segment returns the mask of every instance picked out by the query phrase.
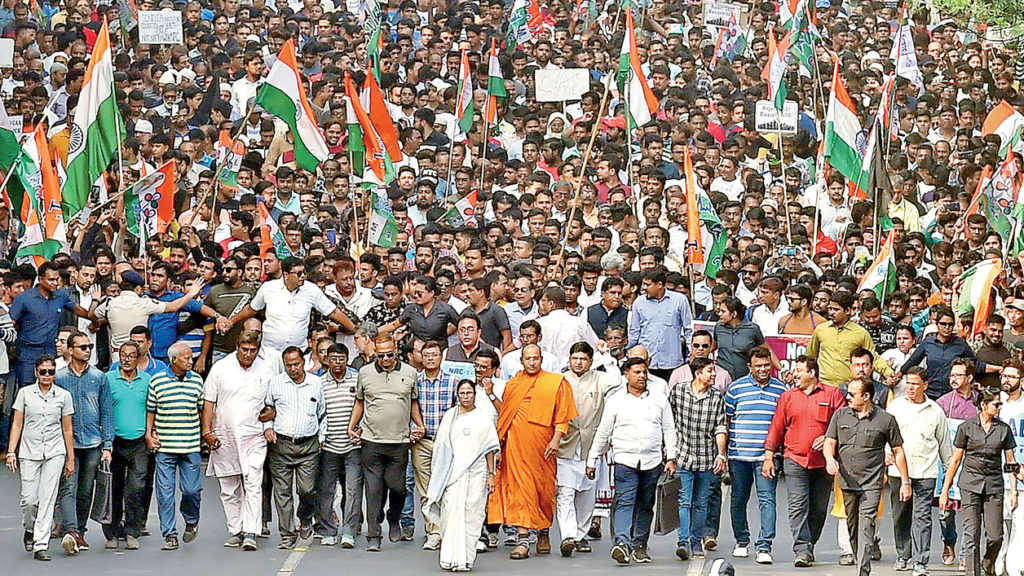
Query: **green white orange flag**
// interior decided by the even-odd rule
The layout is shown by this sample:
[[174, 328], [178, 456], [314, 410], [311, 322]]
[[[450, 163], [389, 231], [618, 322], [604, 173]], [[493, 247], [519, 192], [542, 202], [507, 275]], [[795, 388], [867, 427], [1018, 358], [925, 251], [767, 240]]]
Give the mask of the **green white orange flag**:
[[823, 155], [831, 167], [853, 182], [867, 182], [868, 178], [863, 173], [863, 161], [857, 142], [862, 130], [853, 102], [839, 75], [839, 63], [837, 58], [833, 71], [829, 104], [826, 113], [826, 119]]
[[498, 55], [498, 50], [495, 39], [492, 38], [491, 48], [488, 66], [488, 77], [487, 92], [488, 96], [485, 109], [485, 119], [488, 124], [495, 124], [497, 117], [497, 109], [499, 101], [503, 101], [508, 96]]
[[246, 151], [244, 143], [239, 140], [233, 140], [228, 130], [221, 130], [219, 134], [218, 146], [220, 161], [224, 164], [219, 180], [221, 187], [233, 191], [238, 191], [237, 178], [241, 163]]
[[620, 53], [619, 70], [619, 86], [620, 92], [625, 100], [631, 128], [635, 126], [642, 126], [649, 122], [656, 116], [659, 106], [659, 101], [651, 89], [642, 70], [638, 52], [633, 18], [631, 10], [626, 10], [626, 18], [625, 35]]
[[761, 77], [768, 85], [768, 100], [772, 101], [777, 110], [782, 111], [788, 93], [785, 81], [785, 74], [787, 66], [786, 59], [790, 43], [790, 34], [786, 35], [780, 42], [776, 42], [774, 30], [770, 28], [768, 40], [768, 61], [766, 66], [762, 71]]
[[42, 123], [24, 143], [24, 150], [13, 168], [24, 190], [25, 197], [21, 205], [21, 219], [25, 226], [25, 231], [17, 254], [18, 258], [32, 258], [37, 266], [55, 255], [67, 240], [67, 232], [62, 208], [60, 183], [57, 171], [50, 154]]
[[966, 314], [973, 313], [972, 335], [978, 334], [984, 331], [993, 303], [994, 294], [993, 284], [1002, 270], [1002, 261], [998, 258], [991, 258], [977, 263], [962, 274], [955, 283], [959, 295], [957, 300], [956, 311], [958, 318]]
[[174, 194], [176, 190], [176, 161], [172, 159], [139, 180], [125, 192], [125, 211], [128, 230], [139, 239], [147, 239], [164, 232], [174, 219]]
[[891, 294], [897, 287], [893, 245], [894, 241], [894, 233], [890, 231], [877, 256], [862, 278], [858, 287], [857, 293], [870, 289], [881, 302], [886, 294]]
[[363, 89], [361, 96], [361, 103], [365, 110], [378, 135], [379, 135], [392, 162], [400, 162], [404, 159], [394, 122], [390, 115], [381, 89], [371, 69], [367, 68]]
[[70, 219], [85, 207], [94, 184], [108, 167], [116, 155], [118, 146], [124, 141], [127, 135], [116, 104], [114, 89], [114, 75], [107, 22], [105, 17], [91, 55], [79, 96], [77, 108], [70, 129], [66, 172], [67, 178], [62, 189], [64, 217]]
[[1000, 156], [1005, 157], [1010, 149], [1014, 147], [1021, 139], [1021, 132], [1024, 127], [1024, 116], [1004, 99], [987, 116], [982, 127], [982, 136], [996, 134], [1001, 138]]
[[271, 251], [278, 255], [278, 247], [285, 245], [283, 234], [280, 230], [276, 221], [270, 213], [264, 202], [258, 202], [257, 206], [260, 219], [260, 230], [261, 234], [260, 251], [261, 258]]
[[327, 159], [330, 155], [328, 146], [320, 129], [306, 94], [304, 84], [296, 58], [294, 41], [290, 38], [283, 46], [264, 83], [260, 87], [254, 102], [269, 113], [279, 118], [287, 124], [293, 136], [295, 160], [300, 167], [310, 172], [315, 172], [320, 163]]
[[728, 239], [728, 235], [722, 224], [721, 220], [710, 199], [696, 179], [688, 146], [684, 154], [684, 181], [686, 186], [687, 212], [687, 229], [689, 246], [688, 257], [694, 269], [714, 279], [723, 262], [723, 257]]
[[346, 72], [344, 81], [345, 91], [362, 133], [363, 145], [365, 152], [365, 159], [371, 170], [369, 174], [364, 171], [363, 183], [373, 185], [387, 185], [394, 179], [394, 168], [383, 141], [377, 132], [370, 118], [363, 108], [357, 91], [350, 75]]
[[456, 111], [457, 120], [458, 126], [463, 132], [468, 134], [472, 129], [474, 112], [473, 87], [467, 51], [463, 50], [461, 57], [460, 64]]
[[358, 177], [360, 182], [364, 173], [364, 166], [365, 148], [363, 140], [363, 133], [350, 98], [345, 94], [346, 116], [347, 138], [347, 147], [353, 175]]
[[2, 101], [0, 101], [0, 166], [5, 172], [10, 170], [14, 164], [19, 154], [20, 147], [19, 143], [20, 139], [20, 135], [16, 133]]

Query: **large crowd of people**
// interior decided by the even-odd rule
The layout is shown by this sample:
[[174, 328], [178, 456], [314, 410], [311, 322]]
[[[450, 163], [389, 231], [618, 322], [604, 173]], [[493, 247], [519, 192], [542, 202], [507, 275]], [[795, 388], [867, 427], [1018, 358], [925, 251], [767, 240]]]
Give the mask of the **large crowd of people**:
[[[614, 563], [649, 563], [651, 535], [675, 532], [677, 562], [705, 556], [731, 528], [733, 563], [813, 565], [828, 515], [838, 516], [839, 563], [866, 576], [881, 558], [880, 523], [892, 522], [896, 570], [924, 576], [940, 562], [974, 576], [1023, 576], [1024, 460], [1024, 219], [1021, 160], [1024, 60], [1005, 36], [934, 7], [865, 0], [753, 0], [735, 3], [474, 1], [2, 0], [0, 30], [14, 44], [9, 67], [0, 68], [1, 126], [23, 145], [0, 151], [5, 176], [0, 221], [0, 454], [19, 479], [26, 553], [48, 562], [53, 538], [67, 556], [155, 545], [170, 553], [204, 536], [245, 551], [319, 544], [372, 551], [422, 535], [443, 570], [470, 571], [478, 555], [507, 545], [510, 559], [591, 553], [593, 539], [609, 538]], [[178, 44], [140, 43], [144, 11], [180, 12], [184, 39]], [[216, 478], [227, 526], [199, 519], [203, 476]], [[111, 146], [90, 194], [72, 200], [84, 157]], [[788, 522], [792, 551], [772, 547]], [[931, 555], [936, 522], [943, 550]], [[160, 526], [147, 522], [154, 497]]]

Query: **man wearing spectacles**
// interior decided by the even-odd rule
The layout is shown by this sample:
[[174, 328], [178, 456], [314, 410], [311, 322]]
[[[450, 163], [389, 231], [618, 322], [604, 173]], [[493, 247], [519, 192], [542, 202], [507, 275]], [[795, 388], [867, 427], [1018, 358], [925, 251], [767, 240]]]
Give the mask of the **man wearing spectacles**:
[[59, 370], [56, 375], [56, 384], [70, 392], [75, 408], [73, 423], [75, 474], [61, 480], [58, 497], [58, 508], [60, 523], [64, 530], [62, 546], [66, 550], [89, 550], [84, 537], [91, 510], [96, 471], [101, 461], [110, 463], [115, 429], [110, 387], [105, 374], [88, 363], [94, 347], [87, 334], [74, 330], [67, 338], [66, 342], [70, 355], [68, 366]]
[[[219, 316], [230, 317], [244, 308], [254, 297], [256, 290], [254, 286], [246, 284], [243, 280], [243, 272], [244, 264], [239, 257], [231, 257], [225, 261], [222, 271], [223, 282], [213, 287], [206, 296], [204, 300], [205, 304], [214, 310]], [[206, 352], [212, 349], [212, 365], [235, 351], [242, 326], [238, 324], [224, 334], [214, 330], [207, 331], [203, 343], [203, 353], [199, 358], [206, 358]]]
[[[1014, 357], [1002, 362], [1001, 383], [1003, 402], [999, 415], [1000, 420], [1008, 424], [1016, 442], [1015, 459], [1019, 462], [1024, 461], [1024, 394], [1022, 394], [1021, 380], [1024, 375], [1024, 362]], [[1019, 553], [1024, 547], [1024, 506], [1018, 504], [1015, 510], [1010, 510], [1008, 517], [1004, 507], [1004, 518], [1009, 517], [1008, 523], [1007, 537], [996, 561], [995, 570], [997, 574], [1005, 573], [1018, 576], [1024, 573], [1024, 557]], [[1012, 476], [1006, 476], [1004, 502], [1008, 502], [1013, 480]], [[1018, 492], [1024, 488], [1024, 482], [1017, 482]], [[1011, 549], [1019, 552], [1010, 553]]]

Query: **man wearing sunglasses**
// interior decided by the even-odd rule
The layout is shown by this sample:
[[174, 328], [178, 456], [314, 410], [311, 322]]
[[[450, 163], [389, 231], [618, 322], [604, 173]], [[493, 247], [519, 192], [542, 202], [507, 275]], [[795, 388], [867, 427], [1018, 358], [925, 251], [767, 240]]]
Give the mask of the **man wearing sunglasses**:
[[75, 406], [73, 425], [75, 472], [70, 478], [62, 478], [58, 495], [58, 510], [59, 526], [63, 529], [62, 548], [71, 554], [90, 549], [84, 538], [92, 505], [96, 471], [101, 461], [110, 463], [114, 433], [113, 404], [106, 375], [89, 363], [94, 346], [88, 335], [73, 329], [65, 343], [70, 354], [68, 366], [56, 371], [56, 384], [70, 392]]

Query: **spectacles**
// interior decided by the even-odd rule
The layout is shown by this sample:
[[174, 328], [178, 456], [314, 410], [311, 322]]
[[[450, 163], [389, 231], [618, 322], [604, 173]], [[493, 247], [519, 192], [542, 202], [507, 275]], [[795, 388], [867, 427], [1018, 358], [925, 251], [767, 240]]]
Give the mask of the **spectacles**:
[[304, 270], [303, 270], [296, 271], [292, 271], [288, 273], [293, 274], [300, 277], [305, 277], [308, 273]]
[[121, 355], [120, 353], [120, 358], [125, 360], [130, 359], [136, 359], [138, 358], [138, 354], [126, 354], [122, 353]]
[[741, 274], [752, 275], [759, 274], [761, 270], [748, 270], [744, 269], [740, 271]]
[[39, 376], [51, 376], [55, 375], [55, 370], [53, 369], [37, 369], [37, 372]]
[[71, 347], [81, 350], [91, 350], [95, 347], [94, 346], [93, 344], [84, 344], [80, 345], [73, 346]]
[[380, 358], [392, 358], [396, 356], [396, 353], [392, 352], [378, 352], [377, 355]]
[[526, 293], [528, 292], [532, 289], [528, 287], [516, 287], [512, 290], [516, 293]]
[[[996, 408], [1002, 408], [1000, 407], [1004, 404], [1001, 402], [994, 402], [990, 404]], [[42, 375], [42, 372], [41, 373]]]
[[937, 325], [943, 327], [952, 327], [956, 324], [953, 322], [938, 322]]

